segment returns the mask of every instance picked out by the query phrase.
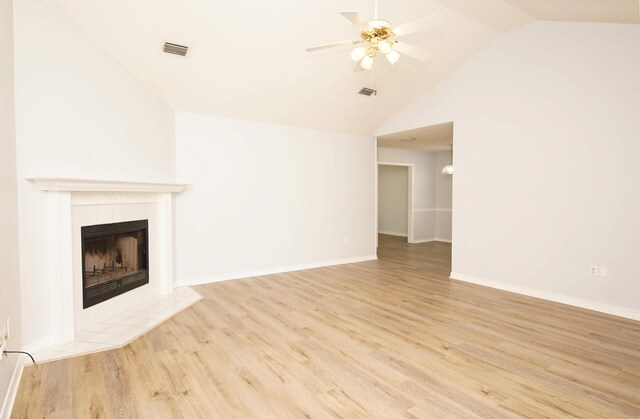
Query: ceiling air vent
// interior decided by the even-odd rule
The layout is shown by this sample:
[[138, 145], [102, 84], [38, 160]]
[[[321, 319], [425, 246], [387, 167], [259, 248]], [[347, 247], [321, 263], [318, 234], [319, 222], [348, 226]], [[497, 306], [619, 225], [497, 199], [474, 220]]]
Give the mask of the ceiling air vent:
[[370, 88], [364, 87], [357, 93], [364, 95], [369, 96], [370, 96], [373, 94], [377, 94], [376, 90]]
[[187, 46], [184, 46], [167, 42], [166, 41], [163, 48], [163, 52], [182, 56], [186, 56], [188, 48]]

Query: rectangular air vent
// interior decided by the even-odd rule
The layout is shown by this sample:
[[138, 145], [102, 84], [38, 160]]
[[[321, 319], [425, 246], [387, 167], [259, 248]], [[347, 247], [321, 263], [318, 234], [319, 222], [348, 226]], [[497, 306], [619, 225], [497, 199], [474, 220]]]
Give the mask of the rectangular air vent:
[[377, 93], [376, 90], [369, 88], [363, 87], [358, 93], [363, 95], [370, 96]]
[[163, 52], [182, 56], [186, 56], [188, 48], [187, 46], [184, 46], [167, 42], [166, 41], [163, 48]]

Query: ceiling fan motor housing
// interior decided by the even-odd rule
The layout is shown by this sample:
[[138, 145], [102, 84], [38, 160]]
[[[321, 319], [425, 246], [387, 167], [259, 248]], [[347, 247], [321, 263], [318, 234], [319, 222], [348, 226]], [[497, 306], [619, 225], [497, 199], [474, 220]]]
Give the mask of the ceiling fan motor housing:
[[362, 39], [366, 41], [371, 41], [372, 39], [376, 39], [383, 40], [392, 37], [396, 36], [390, 27], [378, 27], [376, 28], [368, 28], [362, 31], [361, 34]]

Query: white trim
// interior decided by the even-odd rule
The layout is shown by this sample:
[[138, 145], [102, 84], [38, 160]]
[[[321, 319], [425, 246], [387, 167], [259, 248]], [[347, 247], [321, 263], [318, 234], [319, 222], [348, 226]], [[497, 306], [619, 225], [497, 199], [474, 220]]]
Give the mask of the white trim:
[[414, 227], [414, 204], [415, 200], [414, 181], [414, 165], [410, 164], [412, 165], [408, 165], [408, 214], [407, 233], [408, 231], [407, 239], [408, 243], [413, 243], [415, 234]]
[[389, 162], [379, 162], [381, 161], [377, 162], [378, 165], [397, 166], [406, 167], [410, 166], [414, 166], [414, 164], [403, 163]]
[[422, 239], [416, 240], [412, 243], [414, 244], [417, 244], [431, 242], [435, 241], [435, 239], [431, 238], [427, 239]]
[[451, 272], [450, 278], [453, 279], [476, 284], [538, 298], [591, 310], [635, 320], [640, 320], [640, 311], [618, 306], [611, 305], [590, 300], [568, 296], [511, 284], [460, 273]]
[[375, 175], [376, 193], [376, 198], [375, 202], [376, 208], [376, 226], [379, 222], [379, 216], [377, 209], [379, 205], [378, 187], [378, 169], [380, 165], [407, 167], [408, 173], [408, 186], [407, 184], [408, 192], [407, 215], [407, 243], [415, 243], [414, 238], [414, 211], [415, 213], [414, 204], [414, 164], [386, 162], [377, 162]]
[[51, 315], [53, 319], [53, 335], [56, 339], [56, 343], [64, 344], [74, 340], [74, 307], [73, 268], [71, 212], [71, 192], [63, 191], [50, 191], [48, 195], [49, 237], [49, 243], [54, 244], [49, 247], [49, 268], [51, 275], [50, 280], [56, 284], [51, 295], [53, 311]]
[[180, 192], [190, 186], [189, 184], [169, 183], [140, 182], [86, 179], [56, 178], [40, 177], [26, 178], [33, 182], [44, 191], [88, 192], [144, 192], [167, 193], [175, 193]]
[[423, 239], [414, 241], [413, 243], [417, 244], [419, 243], [434, 242], [438, 242], [451, 243], [453, 242], [449, 239], [435, 238], [432, 238], [428, 239]]
[[379, 187], [378, 184], [378, 176], [379, 168], [377, 164], [378, 158], [378, 148], [377, 144], [378, 142], [377, 137], [374, 137], [374, 174], [374, 198], [375, 196], [374, 205], [374, 217], [373, 224], [374, 222], [375, 242], [375, 246], [376, 252], [379, 245], [378, 234], [379, 223], [378, 218], [379, 217], [378, 210], [378, 199], [379, 201], [378, 192]]
[[198, 285], [216, 282], [245, 278], [282, 273], [310, 269], [339, 265], [369, 261], [378, 259], [376, 255], [370, 255], [366, 256], [329, 260], [304, 264], [286, 266], [249, 271], [231, 273], [188, 278], [178, 281], [173, 285], [176, 287]]
[[406, 237], [408, 236], [407, 233], [398, 232], [392, 231], [383, 230], [379, 230], [378, 233], [381, 234], [396, 236], [401, 237]]
[[414, 209], [414, 212], [452, 212], [452, 209], [450, 208], [418, 208]]
[[27, 355], [19, 354], [9, 385], [2, 407], [0, 411], [0, 419], [9, 419], [11, 415], [13, 407], [21, 379], [22, 374], [24, 369], [24, 358], [27, 358]]

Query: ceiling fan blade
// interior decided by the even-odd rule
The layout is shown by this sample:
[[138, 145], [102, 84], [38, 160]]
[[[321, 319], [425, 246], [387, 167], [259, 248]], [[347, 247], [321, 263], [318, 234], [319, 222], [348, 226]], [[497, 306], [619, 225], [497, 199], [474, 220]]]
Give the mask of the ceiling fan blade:
[[424, 62], [428, 61], [431, 57], [431, 53], [428, 51], [418, 47], [399, 41], [393, 45], [393, 49], [401, 54], [411, 57], [420, 61]]
[[441, 14], [437, 13], [432, 15], [431, 15], [411, 21], [405, 23], [394, 28], [393, 31], [397, 36], [404, 36], [413, 33], [430, 29], [435, 27], [440, 26], [447, 20]]
[[311, 52], [319, 50], [324, 49], [342, 46], [349, 45], [353, 45], [355, 41], [349, 40], [344, 40], [346, 41], [341, 41], [328, 44], [320, 45], [306, 48], [306, 51]]
[[367, 21], [357, 12], [355, 11], [343, 11], [338, 13], [340, 13], [340, 14], [360, 29], [365, 29], [368, 25]]
[[417, 32], [403, 36], [401, 41], [408, 42], [414, 44], [418, 44], [422, 42], [431, 42], [440, 41], [444, 39], [445, 37], [444, 33], [438, 29], [433, 28], [423, 31]]

